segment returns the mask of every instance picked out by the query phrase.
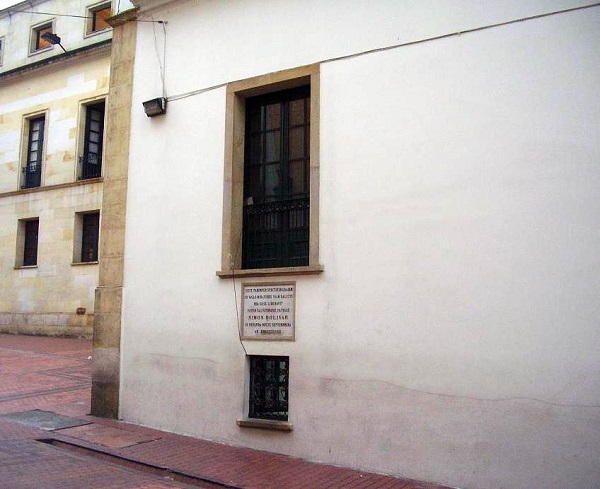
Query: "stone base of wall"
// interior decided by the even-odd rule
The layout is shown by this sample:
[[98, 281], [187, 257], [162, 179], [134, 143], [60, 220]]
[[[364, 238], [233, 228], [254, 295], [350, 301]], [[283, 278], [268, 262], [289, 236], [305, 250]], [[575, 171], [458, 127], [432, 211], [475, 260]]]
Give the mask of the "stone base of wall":
[[0, 312], [0, 333], [20, 334], [46, 336], [77, 337], [92, 338], [94, 318], [94, 314], [56, 313], [14, 313]]

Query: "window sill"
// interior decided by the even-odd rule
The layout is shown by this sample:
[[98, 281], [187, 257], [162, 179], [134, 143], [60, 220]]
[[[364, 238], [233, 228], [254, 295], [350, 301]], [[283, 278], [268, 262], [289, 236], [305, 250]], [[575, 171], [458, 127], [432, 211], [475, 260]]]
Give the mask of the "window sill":
[[293, 426], [290, 422], [271, 420], [243, 418], [237, 420], [237, 426], [244, 428], [252, 428], [267, 429], [272, 430], [289, 432], [293, 430]]
[[319, 265], [317, 266], [291, 267], [280, 268], [258, 269], [233, 270], [223, 271], [217, 271], [216, 274], [218, 277], [223, 279], [232, 278], [262, 277], [296, 275], [307, 275], [320, 274], [324, 271], [323, 266]]
[[37, 268], [37, 265], [23, 265], [19, 266], [15, 266], [14, 268], [15, 270], [28, 269], [33, 269]]
[[71, 263], [72, 266], [91, 265], [95, 265], [99, 264], [99, 261], [90, 261], [86, 262], [75, 262]]

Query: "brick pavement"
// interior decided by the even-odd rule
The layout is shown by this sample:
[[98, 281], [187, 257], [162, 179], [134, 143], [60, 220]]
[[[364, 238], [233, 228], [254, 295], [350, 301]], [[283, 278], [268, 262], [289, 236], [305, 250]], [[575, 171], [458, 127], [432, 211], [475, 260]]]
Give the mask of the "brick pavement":
[[335, 488], [352, 488], [443, 489], [443, 486], [402, 479], [310, 462], [282, 455], [214, 443], [125, 423], [89, 416], [91, 356], [91, 342], [87, 340], [38, 337], [0, 334], [0, 415], [38, 409], [90, 421], [88, 425], [45, 431], [0, 418], [0, 488], [109, 488], [228, 487], [266, 489]]

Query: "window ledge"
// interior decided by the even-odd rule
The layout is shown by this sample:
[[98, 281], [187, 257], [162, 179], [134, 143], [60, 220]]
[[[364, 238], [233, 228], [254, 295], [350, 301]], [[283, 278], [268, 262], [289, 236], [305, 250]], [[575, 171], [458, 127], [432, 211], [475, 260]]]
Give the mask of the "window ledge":
[[86, 262], [72, 262], [71, 264], [72, 266], [91, 265], [95, 265], [99, 264], [99, 261], [90, 261]]
[[33, 269], [37, 268], [37, 265], [23, 265], [19, 266], [15, 266], [14, 268], [15, 270], [28, 269]]
[[289, 432], [293, 430], [293, 426], [290, 422], [272, 420], [243, 418], [237, 420], [237, 425], [244, 428], [251, 428], [268, 429], [272, 430]]
[[263, 277], [274, 276], [299, 275], [310, 275], [323, 273], [324, 269], [322, 265], [316, 266], [290, 267], [280, 268], [258, 269], [230, 270], [226, 271], [217, 271], [216, 274], [219, 278], [225, 279], [230, 278]]

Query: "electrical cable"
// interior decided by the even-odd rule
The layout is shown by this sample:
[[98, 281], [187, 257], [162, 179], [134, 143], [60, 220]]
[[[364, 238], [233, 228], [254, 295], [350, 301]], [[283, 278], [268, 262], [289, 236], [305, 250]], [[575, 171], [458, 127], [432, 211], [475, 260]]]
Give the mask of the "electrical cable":
[[[322, 64], [351, 59], [374, 53], [387, 51], [404, 47], [448, 38], [513, 24], [542, 18], [596, 7], [600, 6], [600, 1], [596, 3], [554, 11], [492, 24], [482, 26], [416, 40], [400, 43], [341, 56], [324, 59], [319, 61], [315, 61], [315, 64]], [[225, 87], [229, 84], [240, 80], [234, 80], [226, 82], [168, 97], [168, 101], [174, 101], [179, 100], [204, 93], [210, 91]]]
[[[47, 12], [37, 11], [20, 11], [22, 10], [12, 11], [8, 9], [9, 16], [19, 13], [30, 14], [45, 15], [55, 17], [66, 17], [87, 19], [91, 19], [94, 17], [89, 16], [73, 14], [63, 14]], [[157, 20], [130, 19], [126, 22], [150, 23], [154, 23], [165, 24], [167, 21]]]

